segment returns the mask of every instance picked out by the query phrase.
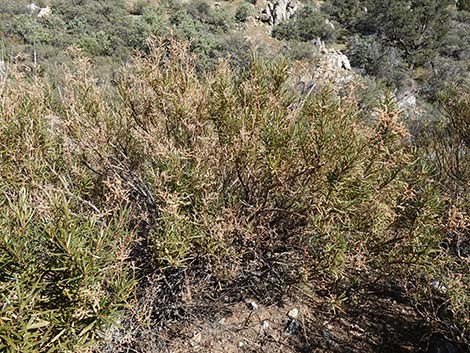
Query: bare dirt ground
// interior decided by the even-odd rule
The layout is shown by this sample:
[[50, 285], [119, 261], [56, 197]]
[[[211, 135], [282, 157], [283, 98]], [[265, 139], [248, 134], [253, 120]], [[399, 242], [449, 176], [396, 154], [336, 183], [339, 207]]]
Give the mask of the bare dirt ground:
[[[147, 244], [143, 241], [136, 246], [132, 255], [140, 278], [135, 299], [130, 305], [120, 328], [107, 332], [107, 341], [95, 353], [282, 353], [470, 353], [470, 348], [455, 341], [468, 342], [468, 338], [457, 337], [460, 331], [446, 326], [439, 318], [438, 310], [432, 314], [429, 308], [418, 308], [413, 305], [409, 296], [399, 286], [381, 280], [379, 275], [373, 282], [366, 278], [362, 281], [336, 280], [320, 274], [315, 278], [297, 277], [298, 268], [293, 269], [278, 258], [260, 251], [253, 256], [249, 255], [238, 264], [227, 261], [221, 262], [226, 266], [215, 269], [213, 264], [205, 258], [196, 258], [185, 268], [156, 271], [147, 263], [150, 256]], [[289, 252], [290, 263], [301, 263], [294, 260], [295, 253]], [[220, 270], [229, 273], [234, 272], [229, 276], [220, 276]], [[433, 309], [439, 302], [427, 305]]]
[[164, 348], [165, 352], [180, 353], [187, 352], [228, 353], [243, 352], [248, 353], [289, 352], [326, 352], [383, 352], [406, 353], [410, 352], [455, 353], [465, 351], [430, 328], [416, 316], [414, 310], [405, 304], [379, 294], [371, 294], [368, 301], [360, 304], [355, 308], [340, 308], [334, 313], [319, 299], [300, 295], [287, 301], [281, 306], [269, 306], [259, 305], [253, 300], [225, 307], [221, 314], [202, 320], [171, 328], [166, 332], [168, 345]]
[[[208, 292], [197, 292], [193, 283], [190, 294], [183, 279], [178, 288], [172, 287], [173, 294], [177, 293], [178, 300], [168, 301], [164, 304], [159, 301], [169, 295], [167, 290], [154, 285], [145, 300], [146, 306], [139, 309], [141, 315], [153, 305], [157, 306], [151, 316], [141, 316], [137, 313], [131, 326], [115, 335], [113, 342], [98, 352], [167, 353], [272, 353], [324, 353], [328, 352], [367, 353], [469, 353], [468, 347], [464, 347], [451, 340], [439, 325], [425, 321], [399, 293], [382, 290], [365, 290], [342, 297], [325, 297], [326, 288], [316, 288], [291, 286], [273, 302], [272, 297], [250, 296], [242, 290], [238, 300], [223, 294], [217, 297]], [[147, 300], [155, 297], [155, 302]]]

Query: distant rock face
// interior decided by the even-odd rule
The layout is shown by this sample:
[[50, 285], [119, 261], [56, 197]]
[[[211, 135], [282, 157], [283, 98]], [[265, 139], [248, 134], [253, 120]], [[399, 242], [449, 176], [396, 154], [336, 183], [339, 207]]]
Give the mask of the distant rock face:
[[326, 62], [333, 70], [339, 70], [343, 69], [348, 71], [352, 69], [350, 62], [347, 56], [340, 51], [332, 48], [331, 49], [326, 47], [323, 41], [318, 38], [314, 42], [315, 47], [317, 48], [319, 52], [322, 56], [322, 61]]
[[314, 42], [314, 49], [318, 54], [318, 64], [314, 71], [301, 75], [301, 81], [296, 83], [296, 86], [302, 95], [308, 95], [313, 92], [322, 89], [322, 87], [329, 86], [335, 91], [340, 91], [348, 84], [353, 81], [357, 76], [352, 69], [348, 57], [338, 50], [331, 48], [327, 48], [323, 42], [318, 39]]
[[26, 6], [28, 11], [29, 10], [31, 16], [35, 15], [36, 16], [39, 18], [46, 18], [52, 15], [52, 11], [50, 7], [48, 7], [42, 8], [33, 3], [32, 3]]
[[50, 7], [44, 7], [46, 8], [41, 8], [41, 9], [38, 15], [38, 18], [44, 18], [49, 17], [52, 13], [52, 11]]
[[347, 56], [340, 51], [332, 48], [327, 48], [323, 42], [318, 39], [315, 44], [320, 54], [319, 66], [315, 74], [316, 81], [321, 80], [331, 83], [336, 86], [348, 83], [354, 78], [350, 62]]
[[417, 86], [415, 81], [411, 79], [401, 84], [403, 85], [394, 92], [397, 106], [406, 117], [411, 118], [416, 117], [420, 114], [421, 110], [419, 105], [417, 101], [416, 92], [417, 91], [416, 86]]
[[296, 0], [267, 0], [265, 8], [261, 10], [259, 18], [262, 22], [265, 22], [272, 26], [278, 24], [287, 20], [292, 17], [296, 10], [298, 9], [299, 5]]
[[41, 8], [35, 4], [33, 3], [32, 3], [28, 5], [27, 4], [27, 8], [30, 12], [32, 14], [36, 12], [40, 11]]

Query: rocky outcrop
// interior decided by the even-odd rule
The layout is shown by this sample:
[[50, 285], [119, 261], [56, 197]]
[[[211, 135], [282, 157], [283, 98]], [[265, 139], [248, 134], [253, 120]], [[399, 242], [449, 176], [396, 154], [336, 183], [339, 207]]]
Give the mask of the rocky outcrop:
[[318, 63], [314, 71], [308, 70], [308, 73], [301, 74], [302, 79], [295, 85], [302, 95], [308, 95], [313, 92], [322, 89], [322, 87], [329, 86], [335, 91], [339, 91], [356, 78], [357, 76], [352, 69], [348, 57], [340, 51], [333, 48], [327, 48], [323, 42], [318, 39], [314, 42], [314, 49], [318, 58]]
[[316, 50], [318, 51], [319, 57], [319, 64], [313, 75], [313, 80], [319, 85], [329, 84], [333, 86], [333, 88], [340, 88], [353, 80], [354, 76], [348, 57], [340, 51], [333, 48], [327, 48], [323, 42], [318, 39], [315, 43]]
[[52, 11], [50, 7], [44, 7], [46, 8], [41, 8], [40, 12], [38, 14], [38, 18], [44, 18], [49, 17], [52, 13]]
[[350, 62], [347, 56], [340, 51], [333, 48], [327, 48], [324, 43], [319, 38], [314, 43], [319, 52], [321, 56], [321, 60], [332, 70], [336, 71], [337, 70], [352, 70]]
[[30, 13], [32, 15], [39, 12], [41, 9], [40, 7], [33, 3], [30, 4], [26, 6]]
[[272, 26], [278, 24], [287, 20], [292, 17], [299, 6], [298, 2], [294, 0], [267, 0], [266, 7], [262, 9], [259, 17], [258, 17], [260, 21], [267, 23]]
[[49, 6], [42, 8], [33, 3], [30, 4], [26, 6], [29, 11], [31, 16], [35, 16], [39, 18], [46, 18], [52, 15], [52, 10]]

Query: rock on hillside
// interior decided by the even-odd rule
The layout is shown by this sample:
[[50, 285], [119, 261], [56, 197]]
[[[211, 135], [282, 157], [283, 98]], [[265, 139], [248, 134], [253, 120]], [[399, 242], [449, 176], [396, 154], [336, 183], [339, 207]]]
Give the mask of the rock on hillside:
[[292, 17], [295, 12], [300, 6], [298, 2], [294, 0], [267, 0], [266, 5], [261, 11], [259, 18], [262, 22], [265, 22], [272, 26], [273, 26], [287, 20]]
[[31, 15], [35, 15], [39, 18], [45, 18], [49, 17], [52, 13], [51, 7], [47, 6], [43, 8], [42, 8], [33, 3], [32, 3], [28, 5], [27, 4], [27, 9], [28, 9]]
[[333, 48], [327, 48], [324, 43], [319, 38], [315, 43], [316, 50], [318, 50], [319, 58], [318, 68], [314, 71], [312, 79], [315, 87], [320, 87], [326, 84], [331, 85], [333, 89], [338, 90], [342, 88], [356, 77], [352, 69], [348, 57], [340, 51]]

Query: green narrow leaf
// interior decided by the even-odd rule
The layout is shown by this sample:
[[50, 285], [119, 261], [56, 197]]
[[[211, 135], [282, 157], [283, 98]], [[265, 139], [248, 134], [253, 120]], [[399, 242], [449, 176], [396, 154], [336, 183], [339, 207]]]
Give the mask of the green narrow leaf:
[[49, 321], [43, 320], [42, 321], [41, 319], [36, 322], [31, 324], [29, 322], [26, 328], [28, 330], [32, 330], [48, 326], [50, 323]]

